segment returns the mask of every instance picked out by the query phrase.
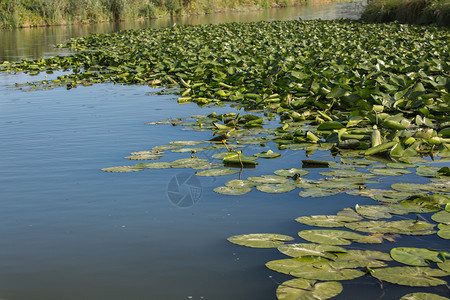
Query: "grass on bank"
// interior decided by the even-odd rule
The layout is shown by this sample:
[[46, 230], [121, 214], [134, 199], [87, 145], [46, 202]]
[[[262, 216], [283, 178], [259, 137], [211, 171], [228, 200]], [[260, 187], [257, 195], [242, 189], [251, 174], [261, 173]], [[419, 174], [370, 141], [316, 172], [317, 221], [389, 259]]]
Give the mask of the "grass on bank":
[[53, 25], [76, 23], [95, 23], [109, 21], [155, 18], [168, 15], [197, 14], [203, 14], [226, 10], [239, 10], [251, 8], [260, 9], [258, 8], [279, 7], [300, 4], [302, 0], [0, 0], [0, 27], [4, 28]]
[[434, 23], [439, 25], [450, 26], [450, 0], [368, 0], [368, 5], [362, 15], [361, 20], [368, 22], [385, 22], [398, 21], [402, 23], [419, 24], [430, 24]]

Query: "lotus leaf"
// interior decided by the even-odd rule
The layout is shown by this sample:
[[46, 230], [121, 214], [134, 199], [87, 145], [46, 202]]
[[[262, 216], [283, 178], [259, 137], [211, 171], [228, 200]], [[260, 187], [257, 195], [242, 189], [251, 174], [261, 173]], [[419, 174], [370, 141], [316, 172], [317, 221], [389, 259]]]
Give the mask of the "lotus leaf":
[[306, 240], [314, 243], [330, 245], [350, 245], [352, 242], [348, 240], [355, 240], [359, 239], [363, 237], [363, 235], [356, 233], [348, 231], [334, 230], [306, 230], [298, 233], [300, 237]]
[[265, 184], [256, 186], [257, 189], [262, 192], [269, 193], [285, 193], [293, 190], [297, 187], [293, 184], [288, 182], [289, 183], [275, 184]]
[[334, 215], [315, 215], [309, 216], [299, 217], [295, 219], [297, 222], [312, 226], [329, 227], [331, 228], [344, 227], [346, 222], [360, 221], [363, 218], [356, 216]]
[[253, 189], [250, 187], [232, 188], [233, 187], [224, 186], [220, 186], [213, 189], [216, 193], [228, 195], [240, 195], [245, 194], [251, 191]]
[[345, 224], [345, 228], [346, 227], [352, 230], [374, 233], [396, 233], [410, 235], [427, 235], [435, 233], [433, 232], [434, 225], [423, 221], [403, 220], [398, 221], [393, 221], [389, 222], [385, 221], [366, 221], [354, 222]]
[[295, 240], [291, 237], [286, 235], [276, 234], [263, 233], [259, 234], [248, 234], [232, 236], [227, 239], [231, 242], [238, 245], [256, 248], [277, 248], [285, 243], [283, 242]]
[[392, 283], [401, 285], [422, 287], [442, 285], [442, 284], [446, 284], [446, 281], [437, 278], [435, 277], [447, 276], [450, 274], [439, 269], [434, 269], [427, 267], [390, 267], [388, 268], [373, 269], [371, 272], [371, 275], [380, 280], [386, 281]]
[[309, 172], [308, 170], [292, 168], [290, 169], [281, 169], [274, 172], [275, 174], [279, 176], [292, 177], [298, 174], [298, 176], [304, 176], [308, 174]]
[[443, 262], [446, 256], [450, 256], [450, 253], [441, 252], [427, 249], [419, 248], [401, 247], [394, 248], [390, 251], [392, 258], [398, 262], [409, 265], [416, 266], [428, 266], [430, 262]]
[[324, 282], [318, 282], [299, 278], [284, 282], [278, 286], [276, 293], [278, 300], [288, 300], [292, 299], [303, 300], [307, 300], [311, 299], [318, 300], [329, 299], [334, 297], [341, 293], [343, 289], [342, 285], [338, 282], [334, 281]]
[[336, 258], [336, 255], [333, 253], [344, 253], [348, 251], [341, 247], [330, 245], [302, 243], [299, 244], [295, 244], [285, 245], [278, 247], [278, 250], [282, 253], [292, 257], [317, 256], [332, 259]]
[[411, 293], [403, 296], [400, 300], [448, 300], [450, 299], [442, 296], [440, 296], [435, 294], [418, 292], [419, 293]]
[[218, 169], [213, 169], [197, 172], [196, 173], [197, 176], [222, 176], [234, 174], [239, 172], [239, 170], [235, 170], [224, 168], [220, 168]]

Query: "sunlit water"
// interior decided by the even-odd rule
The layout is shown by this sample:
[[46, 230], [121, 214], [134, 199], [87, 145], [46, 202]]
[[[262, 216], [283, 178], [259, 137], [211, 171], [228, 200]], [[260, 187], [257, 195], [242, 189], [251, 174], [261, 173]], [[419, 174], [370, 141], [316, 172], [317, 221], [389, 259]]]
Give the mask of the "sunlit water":
[[[34, 79], [23, 75], [0, 74], [0, 276], [0, 299], [22, 300], [77, 299], [274, 299], [276, 286], [291, 277], [270, 271], [263, 266], [267, 261], [286, 257], [273, 249], [253, 249], [236, 246], [226, 241], [227, 237], [237, 234], [264, 232], [287, 234], [295, 237], [298, 231], [310, 228], [293, 221], [298, 216], [317, 214], [334, 214], [340, 209], [358, 204], [373, 204], [372, 200], [343, 194], [322, 198], [300, 198], [297, 190], [282, 195], [269, 195], [255, 190], [243, 196], [227, 196], [214, 193], [211, 189], [239, 176], [201, 177], [190, 186], [180, 185], [179, 194], [191, 194], [195, 203], [187, 208], [174, 205], [170, 196], [174, 188], [168, 183], [194, 175], [194, 170], [188, 169], [149, 170], [132, 173], [105, 173], [100, 168], [136, 163], [122, 158], [134, 151], [145, 150], [175, 140], [204, 140], [212, 137], [210, 132], [185, 131], [180, 126], [164, 125], [145, 125], [146, 122], [202, 114], [231, 112], [232, 108], [199, 108], [192, 104], [179, 106], [173, 96], [149, 95], [151, 88], [107, 84], [71, 89], [25, 92], [10, 87], [16, 82], [25, 82]], [[69, 37], [88, 34], [92, 31], [86, 27], [62, 27], [4, 32], [2, 36], [28, 34], [36, 38], [20, 38], [21, 47], [2, 45], [0, 60], [54, 55], [51, 44], [60, 42]], [[344, 292], [338, 299], [377, 299], [385, 294], [384, 299], [398, 299], [407, 292], [424, 290], [399, 287], [385, 283], [381, 289], [374, 279], [361, 278], [344, 284]], [[306, 153], [285, 150], [280, 159], [260, 161], [258, 168], [243, 170], [243, 177], [269, 174], [280, 168], [300, 167]], [[412, 242], [438, 248], [441, 240], [435, 237], [406, 237], [399, 240], [398, 246], [410, 246]], [[316, 13], [292, 15], [291, 10], [275, 11], [253, 13], [277, 19], [272, 14], [285, 12], [285, 18], [326, 16]], [[329, 17], [340, 17], [335, 8], [346, 4], [333, 4], [322, 8]], [[169, 161], [190, 155], [168, 152], [162, 160]], [[370, 247], [377, 250], [388, 251], [392, 245], [383, 244]], [[381, 187], [393, 182], [386, 179], [369, 187]], [[318, 153], [314, 158], [333, 160], [327, 153]], [[181, 23], [197, 23], [194, 17], [177, 20]], [[262, 150], [249, 146], [243, 151], [250, 153]], [[318, 177], [319, 170], [312, 170], [308, 178]], [[438, 287], [437, 291], [445, 296], [445, 289]], [[174, 20], [160, 22], [169, 26]], [[274, 144], [267, 144], [268, 148], [275, 150]], [[422, 180], [418, 175], [411, 180]], [[395, 181], [405, 180], [396, 176]]]

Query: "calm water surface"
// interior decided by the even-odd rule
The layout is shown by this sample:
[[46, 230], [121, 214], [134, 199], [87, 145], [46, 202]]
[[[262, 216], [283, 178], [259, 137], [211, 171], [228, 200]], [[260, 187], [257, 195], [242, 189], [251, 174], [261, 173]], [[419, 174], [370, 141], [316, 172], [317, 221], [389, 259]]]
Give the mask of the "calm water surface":
[[[344, 194], [322, 198], [300, 198], [297, 191], [275, 196], [255, 191], [243, 196], [227, 196], [214, 193], [212, 189], [238, 176], [210, 177], [197, 177], [197, 204], [182, 209], [173, 204], [168, 196], [170, 181], [192, 175], [194, 171], [184, 169], [150, 170], [133, 173], [107, 173], [99, 170], [104, 167], [133, 164], [123, 158], [133, 151], [145, 150], [175, 140], [202, 140], [211, 138], [211, 132], [196, 132], [169, 125], [149, 126], [146, 122], [202, 114], [231, 112], [232, 108], [199, 108], [191, 104], [179, 106], [173, 96], [151, 95], [149, 87], [126, 86], [103, 84], [85, 88], [24, 92], [10, 87], [15, 83], [38, 79], [22, 75], [0, 74], [0, 285], [0, 299], [22, 300], [77, 299], [274, 299], [277, 285], [291, 277], [275, 273], [265, 268], [264, 263], [284, 256], [271, 249], [253, 249], [235, 246], [225, 241], [228, 236], [246, 233], [269, 232], [296, 235], [298, 231], [309, 228], [293, 221], [298, 216], [316, 214], [333, 214], [343, 207], [373, 203], [369, 200]], [[120, 23], [117, 28], [110, 24], [80, 27], [59, 27], [15, 30], [1, 33], [0, 60], [14, 60], [23, 57], [34, 58], [56, 54], [51, 45], [71, 37], [144, 25], [140, 23]], [[254, 19], [295, 18], [330, 18], [346, 16], [347, 6], [356, 7], [361, 4], [344, 3], [293, 10], [273, 10], [233, 15], [220, 15], [223, 20], [209, 16], [157, 21], [150, 26], [165, 26], [173, 23], [190, 24], [248, 19], [254, 14]], [[345, 284], [341, 299], [377, 299], [385, 293], [384, 299], [397, 299], [405, 293], [422, 289], [407, 289], [384, 283], [383, 291], [375, 281], [362, 278]], [[244, 170], [243, 177], [269, 174], [280, 168], [300, 167], [305, 152], [283, 151], [280, 159], [262, 161], [258, 169]], [[439, 247], [440, 240], [435, 237], [405, 238], [398, 242], [398, 246], [424, 243], [429, 247]], [[162, 160], [169, 161], [190, 155], [168, 152]], [[392, 245], [380, 244], [371, 249], [388, 251]], [[325, 153], [318, 153], [314, 159], [332, 159]], [[383, 180], [372, 187], [385, 186], [393, 181]], [[180, 186], [180, 194], [190, 194], [188, 187]], [[245, 151], [249, 153], [262, 150], [248, 146]], [[310, 177], [318, 176], [319, 170], [312, 170]], [[445, 288], [435, 290], [445, 296]], [[413, 180], [423, 180], [416, 176]]]

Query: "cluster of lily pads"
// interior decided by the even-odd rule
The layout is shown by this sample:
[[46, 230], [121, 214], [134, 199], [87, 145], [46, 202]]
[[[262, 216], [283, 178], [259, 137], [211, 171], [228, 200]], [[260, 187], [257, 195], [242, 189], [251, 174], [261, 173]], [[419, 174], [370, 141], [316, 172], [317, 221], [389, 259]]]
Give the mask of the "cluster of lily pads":
[[[394, 247], [390, 254], [369, 250], [349, 250], [342, 247], [353, 243], [371, 243], [394, 242], [397, 235], [431, 235], [436, 233], [435, 225], [425, 220], [411, 220], [408, 215], [433, 213], [431, 219], [439, 224], [437, 234], [443, 240], [449, 239], [450, 227], [449, 181], [450, 169], [442, 165], [450, 156], [450, 53], [449, 49], [450, 31], [446, 28], [392, 24], [366, 24], [346, 20], [324, 21], [308, 21], [296, 20], [239, 24], [235, 23], [124, 31], [76, 39], [59, 46], [72, 48], [76, 54], [30, 61], [2, 62], [0, 71], [38, 73], [64, 70], [71, 72], [58, 78], [18, 84], [23, 89], [71, 88], [105, 82], [162, 86], [171, 93], [177, 87], [179, 104], [192, 102], [200, 106], [228, 104], [236, 109], [258, 112], [242, 114], [238, 113], [198, 115], [185, 120], [173, 119], [149, 123], [181, 125], [186, 129], [213, 132], [211, 139], [196, 141], [177, 141], [132, 153], [126, 158], [133, 161], [144, 161], [133, 165], [103, 168], [108, 172], [129, 172], [149, 169], [192, 168], [198, 176], [230, 176], [239, 172], [238, 177], [213, 190], [219, 194], [240, 195], [256, 190], [268, 193], [291, 193], [298, 188], [300, 197], [323, 197], [345, 192], [374, 199], [376, 205], [360, 205], [342, 210], [335, 215], [305, 216], [297, 218], [298, 222], [309, 225], [344, 229], [317, 229], [300, 231], [299, 236], [310, 243], [285, 244], [293, 237], [274, 234], [252, 234], [229, 237], [230, 242], [251, 247], [274, 247], [292, 258], [266, 263], [270, 269], [298, 277], [280, 285], [276, 293], [279, 299], [328, 299], [343, 291], [340, 281], [370, 275], [382, 281], [411, 286], [432, 286], [446, 283], [437, 277], [449, 276], [448, 249], [436, 250], [406, 247]], [[318, 151], [340, 157], [340, 162], [304, 159], [302, 168], [280, 169], [271, 174], [242, 178], [244, 168], [254, 168], [265, 159], [278, 159], [286, 149], [305, 152], [308, 158]], [[412, 171], [423, 177], [421, 183], [393, 183], [390, 189], [369, 189], [366, 184], [376, 183], [380, 177], [409, 175]], [[414, 293], [401, 299], [444, 299], [437, 295]], [[306, 178], [311, 167], [324, 168], [319, 179]], [[160, 161], [168, 150], [182, 157], [173, 161]], [[391, 260], [410, 266], [388, 266]], [[386, 220], [401, 216], [406, 219]], [[249, 145], [260, 150], [249, 150]]]

